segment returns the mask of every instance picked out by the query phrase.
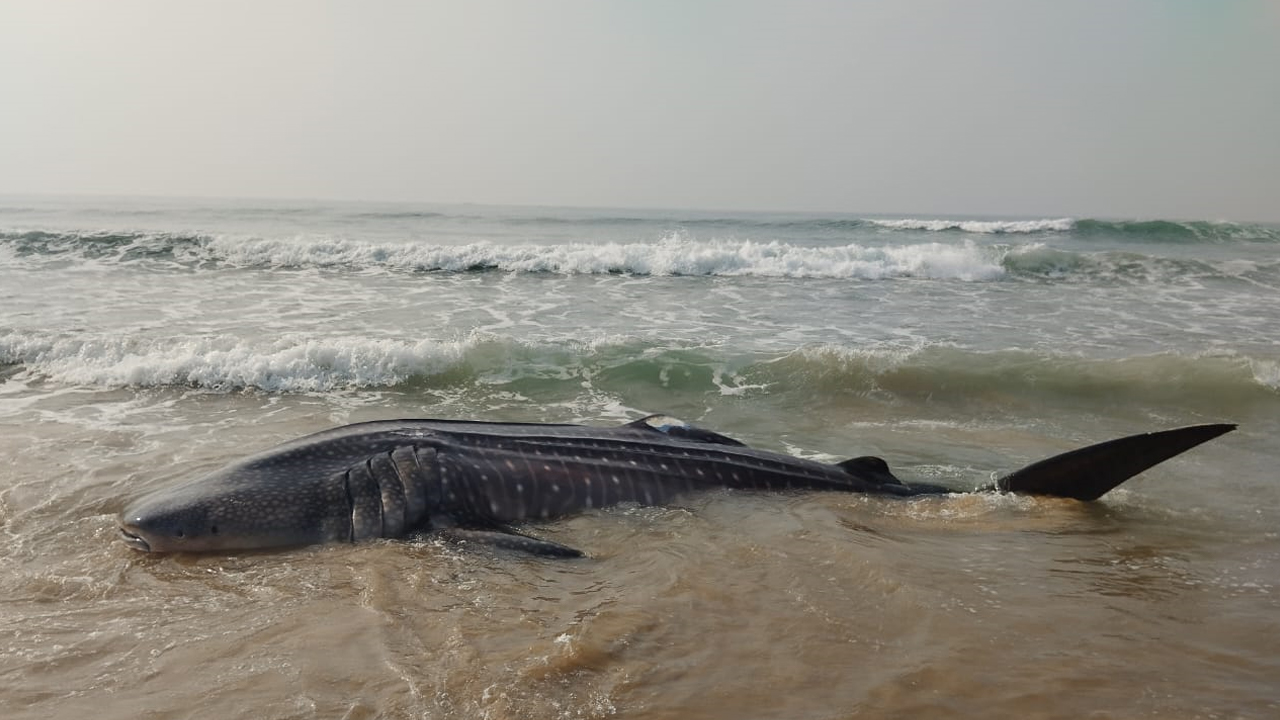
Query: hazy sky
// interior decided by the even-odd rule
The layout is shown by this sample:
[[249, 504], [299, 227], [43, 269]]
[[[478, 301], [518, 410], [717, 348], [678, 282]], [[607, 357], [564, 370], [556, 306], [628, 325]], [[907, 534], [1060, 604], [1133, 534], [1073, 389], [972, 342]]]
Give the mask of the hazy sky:
[[1280, 2], [1217, 0], [770, 2], [739, 0], [361, 2], [0, 1], [0, 193], [92, 193], [902, 213], [1280, 220]]

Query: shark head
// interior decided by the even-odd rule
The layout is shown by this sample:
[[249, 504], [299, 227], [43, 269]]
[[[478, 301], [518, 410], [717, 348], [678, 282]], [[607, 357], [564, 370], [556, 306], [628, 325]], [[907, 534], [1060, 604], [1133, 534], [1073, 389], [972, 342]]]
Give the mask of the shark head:
[[291, 546], [349, 538], [351, 519], [350, 505], [339, 478], [329, 482], [295, 481], [282, 477], [277, 481], [236, 482], [234, 478], [212, 476], [155, 492], [132, 503], [119, 516], [120, 537], [133, 549], [148, 552], [199, 552]]

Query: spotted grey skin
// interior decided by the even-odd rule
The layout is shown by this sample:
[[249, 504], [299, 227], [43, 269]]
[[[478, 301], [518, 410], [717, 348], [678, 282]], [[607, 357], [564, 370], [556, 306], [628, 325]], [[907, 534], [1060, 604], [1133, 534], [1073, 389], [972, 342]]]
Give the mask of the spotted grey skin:
[[[949, 492], [945, 487], [900, 482], [880, 458], [862, 457], [831, 465], [745, 446], [736, 440], [662, 416], [652, 416], [619, 427], [428, 420], [377, 421], [335, 428], [292, 441], [199, 478], [140, 499], [121, 513], [122, 538], [137, 550], [163, 552], [237, 550], [398, 537], [425, 531], [551, 555], [576, 555], [577, 550], [509, 531], [507, 524], [552, 518], [624, 502], [660, 505], [678, 495], [709, 488], [862, 492], [905, 496]], [[1151, 465], [1235, 427], [1214, 424], [1135, 436], [1050, 458], [1004, 478], [998, 489], [1085, 498], [1075, 487], [1084, 473], [1089, 495], [1101, 493]], [[1139, 449], [1146, 454], [1124, 466], [1125, 477], [1118, 477], [1116, 457], [1133, 455]]]

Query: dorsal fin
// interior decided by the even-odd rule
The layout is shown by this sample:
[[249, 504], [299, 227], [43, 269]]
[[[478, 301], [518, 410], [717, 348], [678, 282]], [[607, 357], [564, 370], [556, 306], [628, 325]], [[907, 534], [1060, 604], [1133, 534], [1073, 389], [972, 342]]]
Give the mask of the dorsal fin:
[[1073, 498], [1084, 501], [1095, 500], [1124, 481], [1161, 462], [1236, 428], [1235, 424], [1209, 424], [1130, 436], [1090, 446], [1058, 455], [1032, 464], [998, 479], [995, 488], [1004, 491]]
[[661, 414], [654, 414], [626, 424], [626, 426], [658, 432], [676, 438], [711, 444], [735, 446], [746, 446], [742, 442], [717, 433], [690, 425], [686, 422], [673, 417]]

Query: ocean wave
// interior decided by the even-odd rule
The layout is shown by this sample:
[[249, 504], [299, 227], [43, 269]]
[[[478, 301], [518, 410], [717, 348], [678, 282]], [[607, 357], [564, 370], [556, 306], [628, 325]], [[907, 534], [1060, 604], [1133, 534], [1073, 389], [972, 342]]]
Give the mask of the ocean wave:
[[439, 212], [416, 210], [398, 210], [394, 211], [370, 211], [353, 213], [351, 217], [366, 219], [376, 219], [415, 220], [445, 218], [450, 217], [449, 215]]
[[1280, 226], [1219, 221], [1116, 220], [1058, 218], [1025, 220], [877, 219], [865, 221], [870, 225], [887, 230], [980, 234], [1060, 234], [1084, 240], [1106, 239], [1123, 242], [1185, 244], [1201, 243], [1216, 244], [1231, 242], [1280, 242]]
[[197, 388], [216, 392], [259, 391], [278, 393], [313, 393], [431, 385], [482, 384], [488, 386], [540, 382], [581, 384], [584, 378], [643, 365], [659, 356], [682, 357], [680, 348], [661, 348], [624, 336], [605, 335], [588, 339], [539, 343], [512, 339], [480, 331], [452, 339], [401, 340], [347, 336], [312, 337], [299, 335], [254, 339], [228, 335], [181, 337], [118, 336], [86, 333], [51, 335], [20, 331], [0, 331], [0, 366], [8, 377], [18, 372], [52, 383], [93, 388]]
[[984, 236], [995, 235], [1067, 236], [1084, 240], [1104, 239], [1121, 242], [1185, 244], [1243, 242], [1280, 242], [1280, 224], [1204, 220], [1075, 218], [1062, 216], [1037, 218], [890, 216], [842, 214], [744, 212], [740, 213], [576, 208], [556, 208], [300, 202], [249, 204], [233, 201], [209, 201], [199, 204], [123, 198], [116, 202], [84, 205], [61, 202], [0, 204], [0, 220], [26, 226], [32, 216], [51, 215], [65, 221], [116, 223], [134, 218], [154, 229], [193, 229], [214, 235], [228, 227], [245, 227], [243, 221], [279, 220], [313, 229], [323, 227], [376, 231], [387, 226], [402, 228], [408, 223], [420, 231], [474, 227], [486, 230], [505, 227], [519, 233], [544, 228], [567, 229], [584, 237], [611, 236], [632, 229], [650, 238], [679, 228], [713, 236], [790, 239], [799, 237], [842, 238], [853, 241], [868, 233], [880, 235], [935, 233]]
[[873, 220], [867, 221], [874, 226], [891, 230], [905, 230], [938, 232], [955, 231], [978, 234], [1020, 234], [1071, 231], [1076, 225], [1075, 221], [1069, 218], [1026, 220], [966, 220], [920, 219]]
[[508, 224], [514, 226], [569, 226], [587, 228], [627, 227], [642, 226], [753, 232], [776, 230], [792, 232], [813, 232], [827, 237], [834, 233], [849, 234], [874, 230], [882, 231], [929, 232], [985, 235], [1066, 234], [1082, 238], [1107, 238], [1148, 243], [1168, 243], [1253, 241], [1270, 242], [1280, 241], [1280, 226], [1219, 221], [1079, 219], [1067, 217], [1018, 219], [996, 218], [899, 218], [796, 214], [772, 215], [761, 213], [745, 213], [740, 215], [656, 214], [603, 214], [571, 209], [562, 213], [487, 213], [458, 214], [409, 210], [386, 210], [356, 213], [352, 216], [363, 219], [417, 219]]
[[945, 242], [873, 245], [856, 243], [812, 246], [773, 241], [694, 239], [678, 230], [655, 242], [492, 243], [442, 244], [411, 242], [373, 242], [323, 235], [265, 238], [252, 236], [117, 232], [69, 233], [32, 231], [0, 235], [0, 262], [33, 264], [84, 261], [113, 264], [145, 263], [192, 268], [309, 269], [360, 272], [502, 272], [583, 275], [599, 274], [864, 280], [919, 279], [983, 282], [1015, 279], [1089, 282], [1099, 280], [1144, 284], [1173, 282], [1188, 278], [1244, 278], [1269, 284], [1280, 281], [1280, 262], [1181, 259], [1133, 252], [1073, 250], [1035, 240], [985, 245], [965, 236]]
[[[1041, 243], [981, 246], [969, 240], [881, 246], [849, 245], [811, 247], [775, 242], [692, 240], [679, 231], [655, 243], [576, 243], [537, 245], [476, 243], [459, 245], [378, 244], [332, 238], [262, 239], [212, 238], [197, 252], [190, 243], [180, 249], [194, 261], [219, 263], [240, 267], [305, 268], [429, 272], [479, 272], [490, 271], [565, 274], [618, 274], [648, 276], [698, 276], [873, 280], [909, 278], [979, 282], [1016, 279], [1093, 281], [1099, 279], [1135, 283], [1162, 283], [1190, 277], [1239, 277], [1243, 271], [1261, 276], [1280, 275], [1280, 263], [1238, 265], [1112, 252], [1078, 252], [1054, 248]], [[141, 257], [149, 250], [145, 246], [128, 248], [124, 254]]]
[[172, 258], [184, 253], [196, 252], [213, 240], [212, 236], [196, 234], [131, 232], [127, 231], [65, 232], [31, 230], [22, 232], [0, 232], [0, 244], [16, 257], [48, 258], [53, 257], [126, 262], [145, 259]]
[[677, 233], [657, 243], [571, 243], [552, 245], [504, 245], [480, 243], [457, 246], [421, 245], [384, 245], [345, 241], [300, 243], [268, 240], [211, 244], [210, 248], [229, 264], [298, 267], [380, 267], [399, 270], [430, 271], [466, 271], [489, 270], [570, 274], [622, 274], [676, 276], [735, 276], [880, 279], [896, 277], [918, 277], [935, 279], [990, 280], [1003, 274], [996, 256], [970, 243], [957, 245], [932, 243], [894, 247], [869, 247], [853, 244], [836, 247], [803, 247], [780, 242], [726, 241], [692, 241]]
[[1229, 242], [1280, 242], [1280, 226], [1226, 222], [1153, 220], [1108, 221], [1093, 219], [1086, 219], [1075, 222], [1073, 235], [1084, 238], [1118, 238], [1131, 241], [1158, 243], [1176, 243], [1191, 244], [1198, 243], [1217, 244]]
[[221, 390], [255, 389], [271, 392], [314, 392], [365, 387], [390, 387], [406, 382], [412, 377], [445, 372], [460, 361], [474, 342], [423, 340], [415, 343], [363, 338], [283, 338], [259, 343], [229, 336], [181, 338], [155, 338], [104, 336], [50, 336], [12, 332], [0, 336], [0, 364], [20, 364], [39, 376], [61, 384], [97, 387], [193, 387]]
[[1007, 278], [1017, 280], [1087, 283], [1099, 282], [1120, 284], [1161, 286], [1190, 283], [1196, 284], [1211, 280], [1241, 281], [1273, 288], [1280, 283], [1280, 261], [1262, 261], [1242, 259], [1204, 260], [1115, 251], [1097, 252], [1081, 252], [1066, 250], [1039, 243], [1031, 243], [1007, 248], [1000, 261]]
[[19, 257], [76, 257], [101, 261], [169, 260], [194, 266], [209, 263], [237, 267], [299, 268], [428, 272], [457, 272], [496, 271], [571, 274], [622, 274], [676, 276], [748, 276], [796, 278], [875, 279], [910, 277], [971, 281], [992, 280], [1003, 275], [998, 252], [967, 242], [875, 247], [853, 244], [830, 247], [808, 247], [779, 242], [693, 240], [678, 231], [657, 242], [614, 243], [514, 244], [476, 243], [452, 245], [412, 243], [376, 243], [333, 237], [266, 238], [172, 234], [95, 233], [91, 234], [31, 232], [1, 236]]
[[483, 386], [488, 393], [506, 390], [535, 394], [592, 391], [622, 394], [657, 391], [728, 396], [778, 394], [823, 397], [848, 394], [882, 402], [916, 404], [952, 403], [973, 409], [1044, 404], [1058, 407], [1082, 403], [1095, 407], [1111, 404], [1186, 407], [1212, 412], [1280, 401], [1280, 361], [1228, 353], [1187, 355], [1171, 353], [1112, 359], [1089, 358], [1015, 350], [987, 352], [949, 346], [854, 348], [839, 345], [803, 347], [782, 355], [729, 357], [718, 347], [657, 345], [651, 341], [619, 336], [534, 342], [477, 332], [458, 339], [391, 340], [356, 337], [287, 337], [253, 340], [226, 335], [182, 338], [57, 335], [10, 331], [0, 334], [0, 365], [9, 365], [29, 377], [60, 384], [101, 388], [198, 388], [218, 392], [247, 390], [286, 393], [308, 393], [396, 387]]
[[984, 404], [999, 406], [1050, 403], [1059, 407], [1080, 402], [1093, 406], [1117, 403], [1224, 409], [1280, 401], [1280, 362], [1232, 353], [1163, 353], [1123, 358], [1091, 358], [1020, 350], [978, 351], [946, 345], [929, 345], [921, 347], [892, 349], [853, 349], [841, 346], [821, 346], [801, 348], [759, 368], [749, 378], [767, 385], [781, 381], [798, 382], [817, 393], [845, 392], [896, 401], [927, 403], [951, 402], [976, 407]]

